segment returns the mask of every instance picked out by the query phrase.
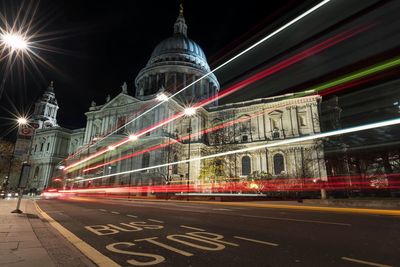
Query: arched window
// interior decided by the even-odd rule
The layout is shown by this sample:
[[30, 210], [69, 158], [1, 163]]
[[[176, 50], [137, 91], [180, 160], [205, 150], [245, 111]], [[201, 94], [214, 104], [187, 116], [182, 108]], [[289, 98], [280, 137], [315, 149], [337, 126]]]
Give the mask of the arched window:
[[[179, 165], [176, 164], [172, 165], [172, 174], [178, 174], [178, 166]], [[178, 157], [176, 154], [174, 157], [174, 160], [172, 161], [176, 162], [178, 161]]]
[[251, 171], [251, 160], [249, 156], [245, 156], [243, 157], [242, 158], [242, 175], [250, 175]]
[[274, 171], [275, 175], [278, 175], [285, 171], [284, 160], [284, 158], [282, 154], [280, 153], [276, 153], [273, 158], [274, 166]]

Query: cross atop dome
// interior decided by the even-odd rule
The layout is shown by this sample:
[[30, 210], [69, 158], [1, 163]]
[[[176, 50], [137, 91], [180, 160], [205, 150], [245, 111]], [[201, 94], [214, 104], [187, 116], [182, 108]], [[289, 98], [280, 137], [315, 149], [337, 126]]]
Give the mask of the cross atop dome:
[[187, 37], [187, 26], [185, 22], [185, 19], [183, 15], [183, 6], [181, 3], [180, 6], [179, 14], [176, 21], [174, 25], [174, 35], [182, 35], [185, 37]]

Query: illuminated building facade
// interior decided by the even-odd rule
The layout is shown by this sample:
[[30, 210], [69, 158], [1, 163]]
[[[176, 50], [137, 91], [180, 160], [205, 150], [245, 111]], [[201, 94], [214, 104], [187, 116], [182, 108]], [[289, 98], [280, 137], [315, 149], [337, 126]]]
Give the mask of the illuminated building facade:
[[[37, 131], [33, 142], [32, 159], [33, 165], [31, 177], [33, 186], [42, 189], [48, 185], [50, 177], [54, 177], [58, 167], [66, 166], [108, 147], [109, 151], [68, 171], [67, 178], [83, 177], [87, 178], [105, 176], [92, 182], [82, 182], [77, 186], [112, 185], [153, 185], [190, 180], [194, 185], [217, 177], [206, 177], [203, 172], [211, 164], [221, 164], [223, 169], [217, 176], [224, 178], [244, 179], [266, 175], [272, 177], [317, 177], [326, 178], [323, 149], [320, 141], [310, 141], [297, 144], [289, 144], [226, 157], [212, 162], [196, 160], [189, 164], [181, 163], [165, 167], [146, 169], [147, 167], [184, 160], [229, 150], [271, 143], [320, 132], [318, 105], [322, 99], [318, 96], [312, 96], [290, 99], [283, 97], [266, 98], [219, 106], [216, 100], [204, 107], [198, 108], [194, 116], [184, 116], [142, 135], [137, 139], [112, 150], [112, 145], [167, 119], [193, 104], [217, 95], [220, 87], [216, 76], [212, 74], [191, 85], [210, 71], [204, 52], [197, 43], [187, 37], [187, 28], [182, 9], [175, 23], [173, 36], [164, 40], [157, 45], [145, 67], [140, 71], [135, 80], [135, 96], [130, 96], [125, 82], [121, 87], [121, 93], [113, 98], [107, 96], [106, 103], [99, 105], [93, 102], [87, 113], [87, 123], [84, 129], [70, 130], [58, 126], [55, 120], [56, 108], [54, 114], [54, 123], [46, 128], [46, 123]], [[206, 132], [202, 130], [215, 128], [228, 121], [236, 122], [220, 129]], [[174, 97], [160, 104], [160, 96], [170, 96], [176, 94]], [[125, 171], [143, 169], [136, 172], [114, 175]], [[149, 112], [144, 112], [158, 104], [160, 105]], [[162, 145], [169, 142], [175, 143], [168, 146]], [[184, 87], [188, 88], [179, 92]]]

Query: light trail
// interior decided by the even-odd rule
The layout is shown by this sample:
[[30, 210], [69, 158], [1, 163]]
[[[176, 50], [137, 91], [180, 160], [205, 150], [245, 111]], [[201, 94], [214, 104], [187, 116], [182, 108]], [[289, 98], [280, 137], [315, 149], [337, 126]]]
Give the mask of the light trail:
[[[60, 190], [57, 192], [68, 194], [81, 193], [89, 195], [92, 194], [111, 194], [111, 198], [117, 196], [122, 197], [128, 193], [145, 193], [149, 192], [156, 193], [176, 193], [180, 194], [189, 193], [201, 195], [213, 194], [227, 192], [232, 192], [226, 196], [235, 196], [232, 193], [255, 192], [261, 193], [272, 192], [296, 192], [301, 191], [305, 192], [320, 191], [322, 188], [328, 191], [341, 190], [351, 190], [358, 189], [377, 190], [396, 189], [400, 188], [400, 180], [394, 181], [393, 178], [399, 179], [399, 173], [394, 174], [384, 174], [380, 179], [372, 178], [368, 178], [361, 176], [330, 177], [328, 181], [322, 181], [322, 178], [303, 178], [297, 177], [293, 178], [289, 177], [284, 179], [256, 180], [238, 181], [238, 177], [235, 181], [225, 181], [221, 182], [209, 181], [196, 185], [191, 183], [188, 189], [186, 182], [181, 181], [181, 184], [171, 185], [164, 184], [160, 185], [133, 186], [129, 185], [123, 186], [101, 186], [89, 188], [80, 188]], [[244, 195], [238, 194], [239, 197]]]
[[[95, 169], [109, 165], [123, 160], [137, 156], [147, 152], [153, 151], [161, 148], [187, 140], [191, 138], [199, 136], [223, 129], [223, 128], [231, 126], [238, 123], [246, 121], [264, 114], [273, 110], [278, 107], [274, 107], [251, 115], [237, 119], [233, 119], [229, 121], [222, 123], [210, 128], [205, 129], [195, 133], [192, 133], [183, 137], [179, 138], [175, 140], [171, 140], [162, 144], [156, 145], [136, 152], [116, 159], [108, 162], [84, 169], [83, 172], [87, 172]], [[289, 105], [283, 105], [279, 108], [283, 108]]]
[[324, 0], [300, 15], [295, 18], [274, 31], [263, 38], [249, 47], [223, 63], [212, 70], [178, 91], [167, 98], [163, 101], [157, 104], [148, 110], [114, 131], [110, 133], [98, 141], [98, 143], [110, 136], [124, 127], [150, 112], [159, 106], [163, 103], [174, 97], [185, 90], [203, 79], [207, 77], [216, 71], [222, 68], [233, 61], [250, 51], [259, 45], [270, 39], [287, 28], [299, 21], [305, 17], [311, 14], [331, 1], [332, 0]]
[[[117, 125], [116, 127], [114, 127], [104, 135], [99, 137], [95, 140], [93, 138], [92, 142], [80, 148], [63, 160], [65, 161], [75, 157], [81, 154], [84, 150], [88, 150], [91, 146], [96, 144], [96, 143], [100, 142], [99, 140], [111, 132], [119, 129]], [[143, 106], [140, 110], [136, 111], [129, 115], [130, 116], [126, 119], [129, 120], [133, 119], [134, 116], [141, 113], [149, 107], [152, 103], [148, 103], [148, 104]], [[155, 100], [157, 99], [152, 99]]]
[[80, 179], [82, 178], [75, 178], [75, 183], [78, 179], [78, 182], [101, 179], [104, 178], [138, 172], [153, 169], [165, 167], [178, 164], [218, 157], [239, 153], [257, 150], [260, 149], [286, 145], [301, 142], [307, 141], [339, 135], [372, 129], [389, 126], [400, 124], [400, 118], [379, 122], [358, 126], [322, 133], [316, 134], [311, 136], [307, 136], [280, 141], [257, 146], [240, 149], [218, 153], [210, 155], [199, 157], [189, 159], [175, 162], [162, 164], [153, 166], [126, 171], [113, 174], [104, 175], [96, 177], [88, 178]]
[[[307, 90], [302, 92], [294, 93], [292, 97], [298, 97], [307, 95], [319, 92], [319, 95], [323, 96], [365, 83], [377, 79], [381, 76], [375, 76], [368, 78], [364, 79], [360, 79], [386, 70], [394, 68], [400, 65], [400, 58], [397, 57], [388, 61], [380, 63], [365, 69], [351, 73], [351, 74], [341, 77], [337, 79], [317, 86], [312, 89]], [[170, 143], [158, 145], [120, 158], [103, 164], [88, 168], [82, 171], [85, 172], [104, 166], [114, 163], [118, 161], [133, 157], [150, 151], [170, 145], [177, 142], [170, 142]], [[220, 127], [218, 128], [210, 128], [191, 135], [195, 136], [214, 131], [215, 131], [224, 127]], [[187, 136], [177, 140], [178, 142], [186, 140], [189, 137]], [[231, 123], [227, 123], [225, 127], [232, 125]], [[250, 116], [252, 117], [261, 115], [261, 114]]]
[[[193, 108], [197, 109], [207, 105], [217, 100], [227, 96], [251, 84], [288, 67], [304, 59], [322, 51], [328, 48], [370, 28], [370, 26], [364, 26], [345, 31], [334, 36], [297, 54], [270, 67], [222, 91], [216, 96], [212, 96], [209, 98], [199, 102], [192, 106]], [[185, 116], [185, 112], [181, 111], [168, 118], [165, 119], [136, 133], [135, 136], [140, 137], [148, 133], [181, 117]], [[66, 171], [74, 167], [86, 162], [91, 159], [95, 158], [109, 151], [110, 150], [106, 148], [68, 166], [64, 170]], [[112, 145], [114, 149], [130, 141], [130, 138], [126, 138]]]
[[336, 92], [336, 90], [330, 92], [324, 90], [331, 89], [335, 89], [333, 88], [342, 84], [357, 80], [361, 78], [369, 76], [390, 69], [400, 66], [400, 57], [396, 57], [387, 61], [376, 64], [365, 69], [354, 72], [348, 75], [343, 76], [339, 78], [317, 86], [300, 93], [295, 93], [295, 97], [300, 97], [304, 95], [315, 93], [322, 91], [326, 94]]

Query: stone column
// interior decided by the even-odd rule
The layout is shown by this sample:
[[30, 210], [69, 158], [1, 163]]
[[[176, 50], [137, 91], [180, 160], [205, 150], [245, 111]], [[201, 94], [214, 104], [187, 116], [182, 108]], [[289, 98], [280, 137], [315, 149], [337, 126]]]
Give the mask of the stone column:
[[297, 114], [297, 108], [296, 106], [292, 106], [291, 108], [290, 106], [291, 117], [293, 129], [292, 131], [294, 136], [298, 136], [299, 134], [299, 130]]

